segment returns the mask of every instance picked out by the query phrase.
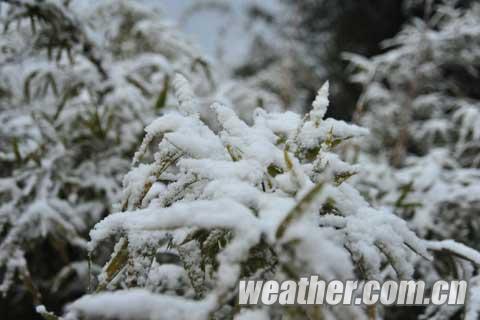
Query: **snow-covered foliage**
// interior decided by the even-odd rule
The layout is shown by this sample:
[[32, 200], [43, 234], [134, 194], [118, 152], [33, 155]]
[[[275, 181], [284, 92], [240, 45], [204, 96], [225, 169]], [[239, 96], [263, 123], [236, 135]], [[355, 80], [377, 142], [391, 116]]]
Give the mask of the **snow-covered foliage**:
[[477, 77], [480, 55], [479, 33], [480, 6], [474, 5], [471, 9], [463, 11], [447, 6], [439, 7], [428, 21], [416, 20], [407, 26], [394, 38], [384, 43], [391, 48], [385, 53], [369, 60], [358, 56], [349, 56], [360, 69], [353, 79], [367, 86], [360, 102], [360, 108], [364, 106], [377, 112], [367, 112], [362, 117], [362, 123], [373, 131], [373, 137], [379, 140], [372, 143], [371, 148], [378, 152], [386, 146], [394, 163], [400, 166], [410, 145], [415, 147], [414, 153], [422, 155], [437, 147], [448, 147], [463, 166], [480, 167], [478, 152], [480, 137], [480, 114], [478, 102], [478, 89], [472, 81]]
[[[430, 257], [425, 245], [407, 226], [403, 220], [390, 213], [372, 208], [347, 181], [360, 169], [341, 160], [335, 151], [343, 141], [367, 134], [366, 129], [329, 118], [323, 119], [328, 105], [328, 83], [320, 89], [311, 112], [304, 117], [292, 112], [278, 113], [258, 109], [254, 111], [252, 124], [248, 125], [230, 109], [219, 103], [213, 103], [210, 108], [217, 124], [210, 125], [201, 119], [197, 100], [187, 80], [180, 73], [173, 81], [179, 106], [155, 120], [146, 127], [144, 140], [133, 160], [133, 167], [124, 180], [124, 190], [119, 212], [110, 215], [96, 225], [90, 233], [92, 255], [108, 246], [112, 239], [116, 241], [112, 254], [98, 278], [97, 293], [85, 296], [67, 307], [67, 319], [171, 319], [246, 318], [246, 313], [236, 304], [238, 279], [247, 277], [253, 279], [296, 279], [305, 274], [317, 274], [323, 279], [363, 279], [412, 278], [414, 256]], [[347, 319], [354, 315], [365, 319], [368, 312], [360, 307], [340, 307], [332, 309], [272, 306], [261, 311], [249, 311], [268, 319], [282, 315], [295, 320], [310, 312]]]
[[[469, 301], [465, 309], [456, 306], [428, 307], [421, 311], [427, 319], [465, 317], [475, 319], [480, 312], [480, 279], [476, 268], [480, 263], [477, 215], [480, 209], [480, 91], [478, 84], [480, 65], [480, 4], [470, 8], [442, 5], [425, 11], [428, 20], [415, 20], [386, 45], [385, 53], [370, 59], [348, 56], [358, 70], [354, 79], [364, 87], [357, 116], [362, 127], [327, 117], [330, 86], [326, 82], [312, 99], [307, 98], [312, 85], [325, 76], [324, 65], [317, 63], [295, 36], [291, 42], [281, 40], [298, 26], [250, 1], [250, 13], [264, 22], [250, 25], [255, 35], [252, 57], [234, 72], [243, 82], [226, 79], [229, 70], [217, 71], [159, 10], [132, 0], [0, 0], [0, 189], [0, 315], [17, 319], [32, 318], [34, 311], [50, 320], [63, 313], [66, 319], [340, 319], [385, 317], [389, 314], [382, 306], [268, 306], [242, 307], [237, 305], [238, 279], [286, 280], [314, 274], [324, 280], [417, 278], [428, 281], [458, 278], [470, 280]], [[228, 14], [233, 7], [227, 0], [198, 1], [184, 17], [212, 6]], [[319, 33], [312, 43], [335, 42], [327, 29]], [[296, 111], [313, 99], [309, 113], [282, 112], [283, 106]], [[286, 25], [275, 32], [266, 25]], [[417, 7], [423, 0], [406, 1]], [[314, 5], [316, 1], [294, 2]]]
[[[120, 200], [122, 178], [128, 171], [134, 152], [141, 141], [144, 127], [173, 104], [172, 88], [183, 84], [171, 81], [178, 70], [187, 74], [202, 102], [207, 97], [221, 101], [230, 107], [237, 106], [239, 114], [246, 114], [260, 103], [275, 105], [275, 97], [231, 81], [218, 81], [209, 62], [202, 58], [195, 47], [183, 38], [159, 11], [132, 1], [113, 1], [7, 0], [1, 2], [0, 27], [3, 31], [0, 40], [0, 292], [12, 301], [31, 294], [35, 304], [54, 295], [54, 305], [60, 306], [62, 300], [84, 290], [88, 272], [86, 238], [89, 229], [110, 211], [111, 204]], [[209, 111], [205, 108], [202, 117], [208, 117]]]
[[[416, 19], [409, 24], [394, 38], [386, 42], [386, 52], [370, 59], [352, 55], [347, 56], [358, 69], [353, 79], [364, 86], [364, 92], [358, 104], [357, 116], [361, 124], [369, 128], [372, 134], [363, 146], [358, 158], [364, 168], [363, 175], [358, 175], [357, 187], [377, 206], [386, 207], [409, 221], [411, 227], [421, 236], [434, 240], [452, 238], [479, 250], [479, 234], [478, 214], [480, 210], [480, 106], [479, 76], [480, 66], [480, 4], [474, 3], [470, 8], [460, 9], [451, 4], [434, 6], [427, 20]], [[453, 268], [445, 267], [447, 263], [441, 259], [434, 265], [423, 265], [421, 275], [433, 279], [461, 276], [462, 272], [457, 271], [460, 264]], [[427, 316], [434, 318], [447, 311], [427, 310]], [[466, 279], [471, 276], [471, 271], [464, 271]], [[459, 311], [452, 308], [448, 317]]]

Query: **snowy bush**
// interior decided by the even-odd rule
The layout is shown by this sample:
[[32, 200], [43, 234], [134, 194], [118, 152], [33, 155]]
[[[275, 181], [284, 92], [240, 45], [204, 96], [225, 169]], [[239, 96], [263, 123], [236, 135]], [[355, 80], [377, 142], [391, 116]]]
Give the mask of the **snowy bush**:
[[[254, 111], [252, 125], [247, 125], [232, 110], [219, 103], [213, 103], [210, 108], [216, 119], [216, 125], [209, 125], [200, 118], [197, 100], [186, 78], [179, 74], [173, 82], [179, 107], [158, 118], [146, 127], [144, 140], [134, 157], [132, 170], [125, 176], [122, 202], [118, 206], [120, 211], [105, 218], [90, 231], [92, 256], [114, 240], [116, 244], [98, 279], [97, 293], [85, 296], [68, 306], [67, 319], [205, 319], [212, 317], [221, 319], [246, 316], [237, 303], [237, 283], [240, 278], [261, 279], [296, 279], [305, 274], [318, 274], [321, 279], [384, 279], [388, 277], [409, 278], [413, 276], [412, 259], [417, 254], [429, 259], [426, 247], [401, 219], [390, 213], [372, 208], [347, 181], [360, 169], [341, 160], [334, 150], [345, 140], [365, 135], [367, 129], [324, 117], [328, 104], [328, 83], [321, 88], [314, 102], [312, 111], [304, 117], [292, 112], [278, 113], [258, 109]], [[310, 314], [349, 318], [353, 315], [366, 318], [368, 312], [360, 307], [314, 308], [273, 306], [251, 311], [262, 319], [276, 318], [282, 315], [295, 320]]]
[[[478, 234], [479, 230], [478, 215], [480, 208], [480, 99], [478, 87], [478, 73], [480, 66], [480, 7], [477, 3], [466, 9], [460, 9], [451, 4], [433, 6], [431, 15], [425, 20], [416, 19], [406, 26], [396, 37], [386, 42], [386, 52], [370, 59], [351, 55], [347, 56], [358, 69], [353, 79], [362, 84], [365, 90], [358, 104], [357, 116], [361, 124], [371, 129], [372, 135], [362, 147], [363, 152], [358, 153], [359, 162], [365, 169], [355, 185], [377, 206], [386, 207], [409, 221], [409, 225], [421, 236], [435, 240], [452, 238], [479, 250]], [[451, 277], [464, 277], [469, 279], [472, 275], [471, 267], [457, 261], [452, 265], [449, 258], [439, 257], [436, 263], [421, 266], [420, 276], [432, 279], [445, 279]], [[426, 315], [431, 318], [443, 316], [450, 317], [458, 313], [458, 307], [447, 310], [427, 307]]]

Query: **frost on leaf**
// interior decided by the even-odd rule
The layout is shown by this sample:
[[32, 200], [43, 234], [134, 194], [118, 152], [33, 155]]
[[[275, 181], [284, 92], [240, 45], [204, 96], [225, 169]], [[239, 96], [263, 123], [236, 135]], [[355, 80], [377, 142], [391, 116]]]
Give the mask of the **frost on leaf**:
[[329, 104], [328, 96], [329, 90], [329, 84], [327, 81], [321, 88], [318, 92], [316, 97], [313, 103], [312, 104], [313, 109], [310, 113], [312, 119], [317, 125], [318, 127], [319, 122], [323, 119], [327, 110], [327, 108]]

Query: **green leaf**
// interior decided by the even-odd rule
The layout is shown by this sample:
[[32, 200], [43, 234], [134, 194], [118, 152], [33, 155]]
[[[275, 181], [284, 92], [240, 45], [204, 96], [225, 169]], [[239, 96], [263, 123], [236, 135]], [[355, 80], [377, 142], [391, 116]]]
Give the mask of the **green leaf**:
[[337, 186], [341, 184], [352, 176], [356, 174], [356, 172], [347, 171], [343, 171], [345, 172], [336, 173], [334, 179]]
[[28, 75], [24, 83], [24, 88], [23, 88], [25, 98], [29, 103], [31, 99], [31, 91], [30, 89], [32, 80], [35, 78], [38, 73], [38, 71], [34, 71]]
[[164, 76], [164, 84], [162, 90], [159, 95], [155, 104], [155, 108], [157, 111], [161, 109], [165, 106], [167, 100], [168, 92], [170, 84], [170, 78], [168, 74]]
[[229, 154], [233, 161], [238, 161], [242, 159], [241, 152], [238, 148], [236, 148], [229, 144], [228, 145], [227, 143], [226, 148]]
[[323, 187], [323, 183], [318, 183], [299, 201], [297, 203], [294, 208], [290, 211], [281, 223], [277, 229], [276, 234], [276, 238], [278, 239], [282, 237], [289, 226], [296, 220], [303, 216], [307, 211], [310, 205], [317, 197], [320, 193]]
[[270, 164], [267, 169], [268, 174], [273, 177], [277, 176], [278, 174], [282, 174], [283, 172], [283, 170], [277, 166], [273, 165], [275, 164]]
[[117, 247], [119, 244], [120, 249], [113, 254], [111, 259], [104, 268], [102, 272], [106, 274], [104, 276], [104, 280], [99, 284], [96, 291], [100, 291], [105, 289], [110, 282], [123, 268], [127, 264], [129, 255], [128, 248], [128, 240], [125, 238], [121, 238], [117, 244]]
[[12, 139], [12, 143], [13, 151], [14, 152], [16, 161], [19, 163], [22, 161], [22, 157], [19, 149], [17, 137], [15, 137]]

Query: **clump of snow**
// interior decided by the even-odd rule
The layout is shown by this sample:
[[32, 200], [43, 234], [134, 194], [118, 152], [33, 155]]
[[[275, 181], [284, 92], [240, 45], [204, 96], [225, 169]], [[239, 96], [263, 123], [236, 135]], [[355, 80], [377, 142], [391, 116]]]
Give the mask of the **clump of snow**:
[[67, 306], [67, 313], [65, 316], [65, 320], [84, 318], [92, 319], [97, 318], [120, 319], [128, 320], [133, 319], [164, 320], [176, 319], [181, 320], [197, 320], [206, 319], [208, 315], [208, 310], [215, 306], [215, 301], [211, 298], [198, 302], [175, 297], [158, 295], [142, 289], [132, 289], [123, 291], [109, 292], [84, 296], [73, 303]]

